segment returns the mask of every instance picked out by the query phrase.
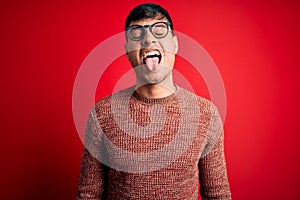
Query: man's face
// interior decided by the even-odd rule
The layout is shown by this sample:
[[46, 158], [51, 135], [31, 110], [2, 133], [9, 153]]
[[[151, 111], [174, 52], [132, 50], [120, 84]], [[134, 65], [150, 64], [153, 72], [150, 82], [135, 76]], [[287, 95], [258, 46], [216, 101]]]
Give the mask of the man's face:
[[[135, 70], [137, 77], [138, 81], [143, 84], [157, 84], [163, 82], [166, 78], [171, 78], [172, 74], [171, 72], [174, 66], [175, 58], [175, 54], [177, 53], [178, 45], [177, 38], [172, 33], [170, 27], [168, 27], [168, 34], [162, 38], [158, 38], [153, 35], [147, 26], [145, 35], [139, 40], [135, 41], [129, 38], [128, 39], [125, 45], [128, 60], [130, 61]], [[135, 21], [131, 22], [129, 26], [135, 25], [139, 25], [143, 26], [147, 25], [151, 25], [157, 22], [167, 22], [167, 19], [158, 20], [160, 19], [142, 19], [144, 20]]]

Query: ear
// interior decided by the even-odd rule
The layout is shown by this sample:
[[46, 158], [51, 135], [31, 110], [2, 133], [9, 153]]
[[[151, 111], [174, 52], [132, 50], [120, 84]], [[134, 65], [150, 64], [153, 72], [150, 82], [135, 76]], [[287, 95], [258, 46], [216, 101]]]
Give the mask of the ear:
[[126, 54], [126, 57], [129, 61], [128, 53], [127, 49], [128, 51], [128, 45], [127, 41], [124, 45], [125, 50]]
[[173, 36], [173, 41], [175, 46], [174, 50], [174, 54], [177, 54], [178, 52], [178, 43], [177, 36]]

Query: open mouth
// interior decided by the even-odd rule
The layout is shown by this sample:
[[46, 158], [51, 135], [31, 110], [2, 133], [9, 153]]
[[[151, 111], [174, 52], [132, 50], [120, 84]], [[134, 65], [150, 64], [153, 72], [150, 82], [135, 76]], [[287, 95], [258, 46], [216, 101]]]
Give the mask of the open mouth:
[[159, 64], [161, 60], [162, 57], [159, 51], [157, 50], [152, 50], [148, 51], [145, 51], [142, 55], [143, 64], [155, 63]]

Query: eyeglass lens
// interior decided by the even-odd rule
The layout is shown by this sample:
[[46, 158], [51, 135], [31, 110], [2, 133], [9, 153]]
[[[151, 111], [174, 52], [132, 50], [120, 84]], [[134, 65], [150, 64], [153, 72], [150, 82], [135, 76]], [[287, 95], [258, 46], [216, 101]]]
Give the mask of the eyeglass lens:
[[133, 40], [141, 40], [144, 36], [146, 34], [146, 30], [145, 27], [149, 27], [152, 34], [157, 38], [161, 38], [166, 36], [168, 32], [168, 26], [166, 23], [162, 22], [158, 22], [150, 26], [146, 26], [134, 25], [130, 28], [129, 27], [128, 36]]

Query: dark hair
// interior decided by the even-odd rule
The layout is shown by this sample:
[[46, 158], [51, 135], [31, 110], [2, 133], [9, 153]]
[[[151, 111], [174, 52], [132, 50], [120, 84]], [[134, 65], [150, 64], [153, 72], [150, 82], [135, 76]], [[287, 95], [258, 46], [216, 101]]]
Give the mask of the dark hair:
[[142, 4], [132, 9], [126, 19], [125, 24], [125, 31], [126, 29], [132, 21], [136, 21], [144, 19], [156, 19], [154, 18], [161, 19], [165, 19], [165, 18], [170, 22], [170, 26], [171, 30], [174, 30], [173, 27], [172, 19], [171, 18], [167, 11], [159, 5], [158, 4], [148, 3], [144, 3], [146, 4]]

